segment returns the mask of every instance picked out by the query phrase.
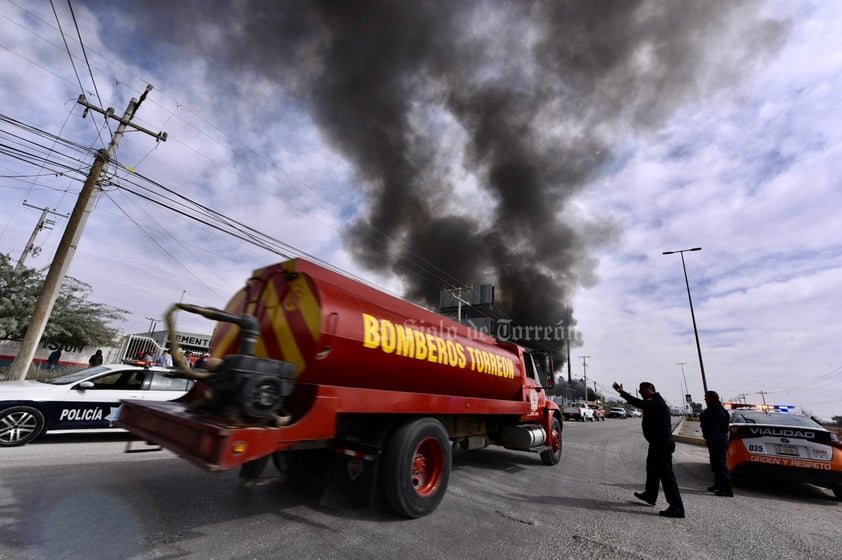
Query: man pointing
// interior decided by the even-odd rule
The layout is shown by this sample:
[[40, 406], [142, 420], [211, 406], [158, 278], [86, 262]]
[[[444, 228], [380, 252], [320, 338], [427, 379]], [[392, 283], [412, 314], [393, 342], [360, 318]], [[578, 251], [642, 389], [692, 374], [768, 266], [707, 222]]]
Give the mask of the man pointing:
[[671, 421], [669, 408], [652, 383], [642, 381], [638, 387], [642, 399], [637, 398], [624, 391], [622, 384], [614, 383], [613, 388], [618, 391], [621, 397], [634, 406], [643, 410], [642, 427], [644, 437], [649, 444], [646, 462], [646, 479], [644, 492], [634, 492], [635, 497], [651, 505], [655, 505], [659, 491], [659, 485], [663, 486], [664, 495], [669, 505], [668, 509], [658, 512], [662, 517], [685, 518], [685, 513], [683, 504], [673, 470], [672, 457], [675, 447], [675, 443], [672, 433]]

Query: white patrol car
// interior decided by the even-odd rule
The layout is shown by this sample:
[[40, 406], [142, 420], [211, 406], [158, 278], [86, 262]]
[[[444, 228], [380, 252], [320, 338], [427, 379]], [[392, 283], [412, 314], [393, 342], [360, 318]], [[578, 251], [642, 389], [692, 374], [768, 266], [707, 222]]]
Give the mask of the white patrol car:
[[0, 382], [0, 447], [5, 447], [26, 444], [45, 432], [55, 430], [100, 429], [111, 428], [118, 417], [121, 399], [130, 399], [169, 401], [185, 395], [194, 382], [166, 368], [127, 364], [97, 366], [49, 380], [37, 381], [26, 380]]

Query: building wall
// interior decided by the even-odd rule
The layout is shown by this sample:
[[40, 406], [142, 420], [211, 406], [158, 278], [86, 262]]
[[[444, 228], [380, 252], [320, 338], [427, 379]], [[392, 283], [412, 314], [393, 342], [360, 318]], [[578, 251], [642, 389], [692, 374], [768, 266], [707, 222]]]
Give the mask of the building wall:
[[[169, 330], [150, 332], [124, 336], [120, 343], [113, 347], [64, 347], [58, 367], [62, 369], [77, 369], [81, 367], [88, 367], [89, 357], [99, 349], [103, 350], [103, 363], [119, 363], [124, 359], [133, 359], [138, 349], [151, 349], [154, 355], [160, 354], [160, 349], [170, 349]], [[175, 332], [180, 346], [193, 357], [209, 352], [211, 336], [205, 334], [185, 332]], [[8, 368], [20, 350], [21, 341], [0, 340], [0, 369]], [[32, 364], [35, 369], [47, 369], [48, 356], [59, 347], [54, 343], [42, 342], [37, 349]]]
[[[211, 335], [181, 331], [175, 331], [175, 338], [181, 349], [189, 352], [192, 354], [199, 354], [208, 353], [210, 349]], [[168, 330], [160, 330], [149, 333], [138, 333], [134, 336], [142, 336], [151, 338], [163, 349], [170, 349], [171, 342]]]
[[[119, 347], [91, 347], [83, 347], [63, 348], [59, 364], [60, 368], [70, 368], [87, 367], [89, 358], [98, 349], [103, 349], [104, 363], [112, 363], [120, 360], [119, 355], [120, 351]], [[21, 341], [0, 340], [0, 367], [8, 367], [14, 360], [20, 349]], [[43, 343], [37, 348], [33, 362], [33, 367], [46, 369], [49, 356], [58, 347], [56, 343]]]

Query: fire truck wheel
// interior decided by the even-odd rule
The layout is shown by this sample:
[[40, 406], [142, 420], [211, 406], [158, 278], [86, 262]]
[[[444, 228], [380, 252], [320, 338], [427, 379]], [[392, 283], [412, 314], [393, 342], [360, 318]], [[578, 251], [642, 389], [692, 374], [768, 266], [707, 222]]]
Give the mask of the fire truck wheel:
[[0, 447], [8, 447], [26, 444], [36, 438], [43, 430], [45, 425], [44, 416], [38, 409], [27, 406], [14, 406], [0, 411]]
[[412, 518], [418, 518], [433, 512], [437, 507], [445, 494], [451, 469], [452, 447], [445, 429], [438, 420], [431, 418], [421, 418], [400, 427], [392, 434], [385, 449], [381, 482], [384, 496], [391, 509], [400, 515]]
[[541, 451], [540, 456], [543, 464], [551, 466], [559, 463], [562, 455], [562, 434], [561, 423], [557, 417], [553, 417], [551, 433], [548, 436], [547, 449]]

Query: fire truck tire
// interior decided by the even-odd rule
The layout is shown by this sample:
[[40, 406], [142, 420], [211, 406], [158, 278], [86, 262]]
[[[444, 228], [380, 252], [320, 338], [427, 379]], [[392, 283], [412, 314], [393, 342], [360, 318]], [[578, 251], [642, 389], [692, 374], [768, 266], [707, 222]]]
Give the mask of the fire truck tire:
[[418, 518], [429, 514], [435, 510], [445, 495], [451, 470], [452, 448], [447, 432], [438, 420], [431, 418], [422, 418], [403, 425], [394, 431], [388, 442], [384, 452], [381, 485], [384, 497], [389, 506], [395, 513], [410, 518]]
[[0, 447], [7, 447], [23, 445], [33, 440], [41, 434], [44, 429], [45, 421], [42, 412], [36, 408], [27, 406], [14, 406], [0, 411]]
[[562, 430], [560, 421], [557, 417], [553, 417], [551, 432], [548, 435], [547, 448], [539, 453], [543, 464], [550, 466], [558, 464], [562, 455]]

